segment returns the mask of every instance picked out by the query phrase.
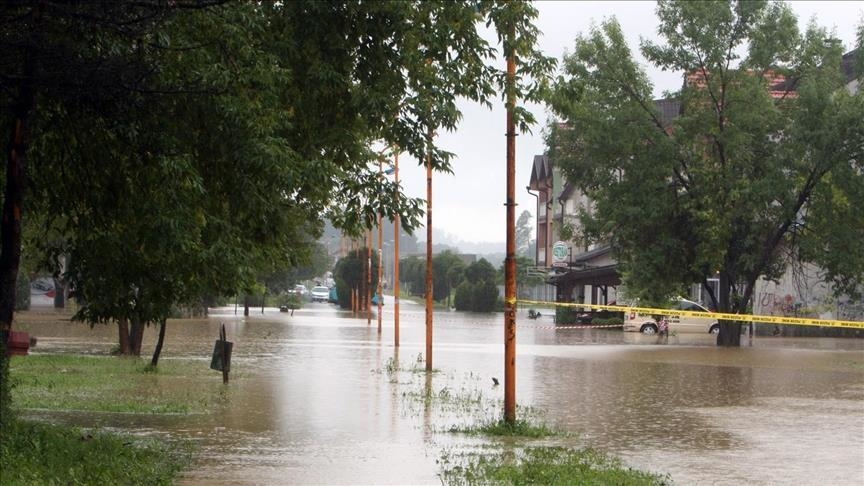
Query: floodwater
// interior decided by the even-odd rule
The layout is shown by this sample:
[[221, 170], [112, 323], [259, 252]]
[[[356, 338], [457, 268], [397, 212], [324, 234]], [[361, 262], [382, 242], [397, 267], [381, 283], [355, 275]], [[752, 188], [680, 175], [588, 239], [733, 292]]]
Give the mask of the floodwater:
[[[426, 387], [435, 393], [461, 390], [499, 404], [503, 397], [503, 316], [440, 311], [435, 314], [433, 364], [440, 372], [433, 374], [403, 372], [395, 377], [383, 371], [394, 358], [404, 369], [415, 365], [426, 349], [423, 306], [402, 303], [400, 347], [394, 348], [392, 305], [385, 305], [381, 335], [376, 321], [320, 304], [308, 304], [292, 316], [274, 309], [256, 310], [246, 319], [232, 308], [215, 309], [207, 320], [170, 321], [162, 359], [196, 357], [206, 367], [221, 322], [234, 346], [231, 381], [214, 413], [174, 416], [65, 413], [51, 417], [87, 427], [96, 426], [193, 441], [200, 447], [194, 466], [180, 479], [180, 484], [440, 484], [441, 454], [486, 441], [445, 432], [459, 413], [434, 409], [412, 399]], [[573, 434], [553, 441], [575, 447], [588, 446], [608, 452], [633, 467], [669, 475], [676, 484], [864, 484], [864, 339], [758, 337], [751, 345], [729, 350], [713, 347], [713, 336], [690, 334], [671, 336], [668, 341], [614, 330], [556, 329], [549, 316], [530, 321], [520, 312], [517, 336], [517, 403], [540, 410], [548, 424]], [[26, 325], [40, 340], [35, 352], [108, 353], [116, 341], [116, 328], [33, 322]], [[193, 384], [221, 389], [221, 373], [213, 372], [213, 383]], [[144, 348], [151, 351], [155, 332], [148, 330]], [[492, 377], [498, 377], [502, 386], [493, 386]]]

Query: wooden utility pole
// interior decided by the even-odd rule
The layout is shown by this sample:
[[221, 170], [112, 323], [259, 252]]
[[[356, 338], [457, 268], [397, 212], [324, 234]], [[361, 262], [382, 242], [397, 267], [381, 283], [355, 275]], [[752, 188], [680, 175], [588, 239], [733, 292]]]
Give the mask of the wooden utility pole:
[[[382, 215], [379, 208], [377, 217], [378, 229], [378, 263], [377, 288], [378, 334], [380, 335], [382, 331], [382, 316], [383, 294], [382, 282], [383, 266], [383, 236]], [[383, 161], [379, 159], [379, 176], [383, 176]]]
[[371, 325], [371, 303], [372, 281], [371, 277], [372, 265], [371, 251], [372, 245], [372, 233], [371, 229], [367, 229], [367, 240], [366, 245], [367, 255], [366, 274], [367, 280], [366, 284], [365, 307], [367, 314], [367, 325]]
[[426, 293], [425, 297], [426, 307], [426, 371], [431, 373], [432, 369], [433, 311], [434, 300], [433, 295], [432, 232], [432, 150], [431, 146], [433, 133], [430, 127], [427, 134], [427, 158], [426, 162], [427, 188], [426, 228], [427, 232], [426, 279]]
[[506, 422], [513, 424], [516, 420], [515, 366], [516, 354], [516, 281], [515, 240], [515, 123], [514, 119], [515, 97], [515, 64], [514, 29], [510, 26], [505, 47], [507, 59], [506, 100], [507, 113], [506, 118], [506, 240], [505, 275], [505, 308], [504, 339], [505, 347], [504, 354], [505, 360], [504, 367], [504, 417]]
[[[399, 302], [400, 298], [399, 255], [400, 227], [401, 216], [397, 213], [394, 219], [394, 302], [394, 345], [398, 349], [400, 340], [399, 331]], [[394, 159], [394, 171], [396, 187], [396, 197], [398, 202], [399, 193], [398, 148], [397, 148]]]

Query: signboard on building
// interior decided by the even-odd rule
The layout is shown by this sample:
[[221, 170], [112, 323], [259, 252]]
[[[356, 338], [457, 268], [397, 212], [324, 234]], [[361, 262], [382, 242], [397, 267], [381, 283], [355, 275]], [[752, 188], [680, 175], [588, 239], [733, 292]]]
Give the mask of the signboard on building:
[[552, 248], [552, 267], [567, 267], [570, 254], [570, 249], [566, 243], [562, 241], [557, 241]]

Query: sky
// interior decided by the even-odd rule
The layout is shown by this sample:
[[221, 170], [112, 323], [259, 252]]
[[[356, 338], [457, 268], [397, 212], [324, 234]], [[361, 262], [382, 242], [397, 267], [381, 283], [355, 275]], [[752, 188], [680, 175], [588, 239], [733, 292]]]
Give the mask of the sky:
[[[433, 230], [445, 232], [451, 242], [500, 242], [502, 252], [506, 238], [506, 180], [505, 111], [502, 103], [490, 110], [470, 102], [461, 102], [463, 120], [455, 132], [439, 134], [438, 143], [445, 149], [457, 155], [452, 162], [453, 174], [436, 173], [433, 177]], [[682, 79], [681, 74], [650, 69], [638, 53], [639, 38], [656, 39], [657, 20], [655, 14], [655, 3], [650, 1], [558, 1], [535, 1], [540, 16], [536, 22], [542, 34], [538, 45], [544, 53], [560, 61], [565, 52], [571, 52], [577, 35], [588, 32], [591, 26], [613, 16], [617, 18], [632, 50], [647, 71], [655, 89], [655, 96], [660, 97], [663, 91], [680, 89]], [[864, 18], [864, 1], [793, 1], [789, 4], [797, 15], [801, 31], [814, 16], [817, 24], [834, 30], [846, 49], [850, 50], [854, 44], [856, 27]], [[529, 133], [519, 134], [516, 141], [516, 218], [525, 210], [535, 213], [535, 198], [527, 192], [534, 155], [544, 153], [543, 128], [551, 116], [543, 105], [528, 105], [538, 122]], [[400, 157], [400, 181], [407, 195], [426, 199], [426, 169], [403, 153]], [[421, 228], [415, 233], [419, 240], [425, 241], [425, 230]], [[432, 241], [438, 243], [438, 236]]]

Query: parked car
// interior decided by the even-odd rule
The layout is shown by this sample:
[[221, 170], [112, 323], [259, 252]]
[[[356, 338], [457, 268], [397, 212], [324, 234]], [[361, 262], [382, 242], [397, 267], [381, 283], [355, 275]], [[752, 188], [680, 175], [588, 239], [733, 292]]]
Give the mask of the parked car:
[[[678, 316], [666, 316], [670, 332], [706, 332], [714, 334], [719, 333], [719, 324], [716, 318], [710, 317]], [[646, 314], [640, 314], [634, 311], [624, 313], [623, 331], [638, 331], [644, 334], [657, 334], [659, 327], [654, 316]], [[683, 310], [702, 312], [711, 312], [707, 308], [695, 302], [680, 297], [674, 303], [672, 308]]]
[[297, 295], [303, 297], [307, 296], [308, 295], [308, 291], [305, 285], [301, 284], [296, 284], [294, 288], [288, 291], [289, 296], [290, 295]]
[[311, 291], [311, 300], [314, 302], [328, 302], [330, 294], [330, 288], [323, 286], [314, 286]]

